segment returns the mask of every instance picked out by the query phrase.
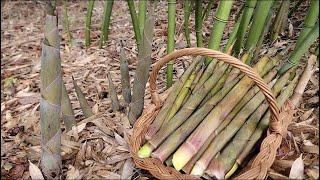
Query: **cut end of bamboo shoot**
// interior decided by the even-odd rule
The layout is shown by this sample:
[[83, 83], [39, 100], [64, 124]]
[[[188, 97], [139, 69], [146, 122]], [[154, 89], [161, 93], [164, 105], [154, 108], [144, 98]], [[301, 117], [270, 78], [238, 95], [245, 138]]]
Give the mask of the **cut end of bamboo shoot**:
[[202, 164], [198, 163], [196, 163], [193, 168], [190, 174], [193, 175], [198, 176], [202, 176], [204, 174], [205, 168]]
[[207, 174], [211, 177], [213, 177], [217, 179], [224, 179], [225, 175], [224, 169], [225, 169], [222, 165], [217, 159], [213, 159], [210, 163], [206, 171], [206, 175]]
[[185, 146], [181, 146], [173, 155], [172, 162], [173, 165], [176, 170], [179, 171], [185, 166], [192, 157], [192, 152], [191, 154], [190, 149], [185, 148]]
[[151, 153], [152, 153], [152, 149], [151, 145], [147, 143], [148, 144], [143, 145], [139, 150], [138, 152], [138, 156], [141, 158], [145, 158], [150, 157]]

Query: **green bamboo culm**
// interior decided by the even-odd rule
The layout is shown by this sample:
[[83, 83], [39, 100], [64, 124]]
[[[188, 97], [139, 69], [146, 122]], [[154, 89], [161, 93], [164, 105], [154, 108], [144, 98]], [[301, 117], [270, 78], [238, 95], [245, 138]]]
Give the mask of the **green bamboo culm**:
[[63, 11], [64, 21], [63, 25], [64, 23], [64, 28], [67, 34], [67, 36], [68, 40], [67, 40], [70, 45], [71, 45], [72, 37], [69, 26], [70, 24], [69, 25], [69, 20], [67, 10], [67, 0], [63, 0]]
[[233, 28], [226, 45], [224, 49], [224, 52], [227, 53], [231, 54], [232, 50], [231, 52], [230, 48], [233, 49], [234, 44], [237, 38], [237, 35], [239, 30], [240, 24], [242, 20], [243, 14], [242, 12], [239, 12], [240, 14], [239, 18], [237, 19], [236, 23]]
[[305, 19], [303, 23], [303, 28], [300, 33], [298, 39], [296, 43], [296, 46], [300, 46], [305, 37], [306, 37], [311, 30], [313, 28], [317, 21], [319, 13], [319, 0], [311, 0], [310, 6], [309, 7], [308, 12]]
[[278, 37], [279, 34], [283, 29], [288, 17], [288, 13], [290, 5], [290, 1], [285, 0], [283, 1], [282, 2], [279, 11], [278, 11], [272, 27], [271, 29], [270, 36], [272, 41], [275, 41]]
[[40, 105], [40, 116], [41, 138], [41, 168], [44, 176], [48, 179], [60, 178], [62, 166], [61, 153], [61, 131], [60, 126], [61, 104], [62, 83], [61, 72], [60, 45], [60, 39], [58, 27], [57, 17], [55, 14], [55, 6], [51, 4], [51, 1], [47, 1], [47, 13], [45, 21], [44, 33], [45, 37], [42, 43], [41, 65], [40, 78], [40, 90], [41, 94]]
[[143, 32], [144, 27], [146, 16], [146, 8], [147, 0], [139, 0], [139, 6], [138, 17], [138, 21], [141, 35]]
[[133, 0], [127, 0], [128, 5], [131, 17], [133, 28], [135, 36], [136, 42], [139, 49], [141, 38], [141, 34], [139, 28], [138, 19], [135, 7], [134, 2]]
[[213, 5], [214, 5], [215, 0], [209, 0], [209, 1], [205, 10], [203, 13], [202, 17], [202, 21], [206, 21], [209, 15]]
[[202, 30], [202, 0], [197, 0], [195, 3], [195, 25], [196, 35], [197, 47], [203, 47], [203, 43]]
[[132, 95], [132, 99], [131, 103], [129, 107], [128, 118], [131, 125], [133, 125], [138, 117], [140, 116], [143, 110], [144, 104], [144, 99], [146, 84], [148, 80], [149, 76], [149, 71], [151, 63], [152, 41], [154, 33], [154, 19], [153, 14], [154, 2], [152, 2], [149, 13], [148, 13], [146, 21], [144, 28], [142, 39], [139, 49], [138, 58], [138, 63], [137, 68], [135, 72], [133, 87]]
[[250, 63], [252, 58], [253, 59], [253, 60], [258, 58], [259, 54], [265, 38], [268, 33], [271, 26], [273, 14], [274, 14], [275, 7], [276, 3], [274, 3], [272, 8], [269, 9], [268, 15], [265, 22], [263, 31], [260, 35], [259, 39], [255, 47], [255, 48], [252, 53], [254, 55], [251, 57], [252, 56], [248, 56], [248, 60], [247, 58], [246, 62]]
[[[221, 40], [223, 35], [224, 29], [228, 20], [232, 5], [234, 1], [232, 0], [228, 0], [226, 1], [221, 1], [217, 10], [214, 18], [215, 20], [211, 33], [210, 39], [208, 44], [208, 48], [211, 49], [215, 50], [219, 50]], [[208, 65], [211, 60], [211, 58], [206, 58], [206, 65]], [[214, 65], [216, 61], [217, 60], [214, 60]]]
[[115, 0], [105, 0], [103, 16], [103, 21], [101, 27], [101, 36], [99, 44], [99, 48], [103, 48], [102, 47], [108, 39], [108, 34], [110, 21], [112, 9], [114, 1]]
[[187, 43], [187, 47], [191, 47], [190, 36], [189, 20], [190, 16], [191, 10], [192, 1], [190, 0], [184, 0], [183, 2], [184, 18], [184, 35]]
[[[255, 9], [252, 21], [252, 26], [251, 24], [250, 30], [248, 34], [248, 37], [245, 44], [245, 50], [248, 54], [249, 52], [249, 60], [253, 54], [252, 54], [259, 40], [259, 38], [263, 32], [265, 23], [267, 19], [269, 11], [272, 6], [274, 2], [274, 0], [269, 0], [267, 1], [258, 1]], [[248, 62], [250, 65], [250, 60]]]
[[67, 132], [73, 129], [71, 128], [76, 125], [76, 123], [74, 113], [70, 99], [67, 92], [66, 86], [62, 82], [62, 89], [61, 102], [62, 118], [66, 127], [66, 132]]
[[243, 46], [243, 43], [246, 31], [247, 31], [249, 23], [250, 23], [254, 11], [257, 1], [258, 0], [246, 0], [244, 9], [243, 16], [240, 23], [239, 28], [237, 35], [237, 38], [235, 44], [234, 51], [236, 55], [239, 55], [240, 51]]
[[75, 81], [73, 77], [72, 76], [74, 88], [79, 102], [83, 113], [86, 118], [91, 117], [93, 114], [92, 110], [87, 101], [84, 94], [81, 90], [79, 86], [78, 86], [76, 81]]
[[91, 41], [90, 35], [91, 33], [91, 23], [92, 13], [94, 5], [94, 0], [89, 0], [88, 3], [87, 7], [87, 11], [85, 23], [85, 46], [88, 47], [90, 45]]
[[[174, 41], [175, 27], [175, 23], [176, 5], [176, 0], [168, 0], [168, 26], [167, 45], [167, 54], [168, 54], [174, 51]], [[166, 80], [167, 82], [166, 87], [169, 88], [172, 86], [173, 82], [173, 62], [171, 61], [167, 63], [167, 73]]]
[[296, 46], [294, 50], [290, 55], [287, 62], [281, 67], [278, 73], [281, 74], [285, 73], [287, 70], [298, 65], [299, 62], [304, 53], [306, 53], [311, 45], [314, 43], [319, 36], [319, 21], [318, 21], [302, 42], [301, 41], [300, 46]]

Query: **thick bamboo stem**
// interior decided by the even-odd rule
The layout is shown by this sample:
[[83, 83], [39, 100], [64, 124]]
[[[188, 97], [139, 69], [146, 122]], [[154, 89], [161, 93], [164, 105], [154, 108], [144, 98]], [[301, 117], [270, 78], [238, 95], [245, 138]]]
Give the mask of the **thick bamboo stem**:
[[136, 42], [139, 49], [142, 33], [141, 35], [138, 23], [138, 19], [135, 7], [134, 2], [133, 0], [127, 0], [128, 5], [131, 17], [133, 28], [135, 36]]
[[105, 0], [104, 10], [103, 15], [103, 22], [101, 26], [101, 36], [99, 44], [99, 48], [103, 48], [102, 47], [108, 39], [108, 34], [111, 15], [113, 5], [114, 1], [115, 0]]
[[[176, 6], [176, 0], [168, 0], [168, 27], [167, 46], [167, 54], [168, 54], [174, 51], [174, 47], [175, 43], [174, 42], [175, 26], [175, 22]], [[167, 63], [167, 75], [166, 77], [167, 83], [166, 87], [169, 88], [172, 86], [173, 82], [173, 62], [171, 61]]]
[[91, 21], [92, 13], [94, 5], [95, 0], [90, 0], [89, 2], [88, 0], [87, 11], [85, 25], [85, 46], [88, 47], [90, 45], [91, 41], [90, 35], [91, 33]]
[[138, 17], [138, 21], [141, 35], [143, 32], [144, 27], [146, 16], [147, 4], [147, 0], [139, 0], [139, 6]]
[[192, 1], [190, 0], [185, 0], [183, 1], [184, 17], [184, 35], [187, 43], [187, 47], [191, 47], [190, 36], [189, 20], [191, 12], [191, 7]]
[[202, 0], [197, 0], [195, 3], [195, 25], [196, 35], [197, 47], [203, 47], [203, 43], [202, 30]]

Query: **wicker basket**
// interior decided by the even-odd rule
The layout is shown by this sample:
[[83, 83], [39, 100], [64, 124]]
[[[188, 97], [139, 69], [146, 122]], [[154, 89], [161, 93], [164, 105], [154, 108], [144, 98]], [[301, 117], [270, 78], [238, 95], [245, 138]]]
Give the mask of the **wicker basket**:
[[245, 179], [261, 179], [265, 178], [267, 171], [271, 166], [274, 161], [278, 147], [280, 146], [282, 139], [282, 124], [280, 111], [276, 103], [275, 98], [270, 89], [264, 82], [260, 76], [250, 67], [234, 57], [228, 55], [217, 51], [204, 48], [184, 48], [186, 49], [179, 50], [167, 55], [159, 60], [153, 67], [149, 80], [150, 84], [151, 96], [153, 104], [149, 106], [144, 111], [141, 117], [137, 121], [134, 126], [133, 133], [130, 139], [131, 156], [138, 167], [149, 171], [154, 177], [161, 179], [192, 179], [197, 178], [194, 176], [180, 173], [173, 168], [163, 165], [160, 160], [153, 158], [139, 158], [137, 154], [138, 150], [145, 141], [144, 136], [149, 126], [155, 118], [161, 107], [163, 101], [166, 97], [168, 93], [163, 93], [162, 97], [159, 97], [156, 88], [156, 81], [158, 73], [162, 66], [171, 60], [175, 60], [180, 57], [192, 55], [193, 56], [204, 56], [214, 58], [224, 62], [238, 69], [254, 81], [256, 84], [264, 94], [268, 103], [271, 114], [270, 118], [269, 129], [270, 134], [264, 139], [261, 145], [259, 154], [257, 155], [252, 164], [244, 174], [238, 176], [238, 178]]

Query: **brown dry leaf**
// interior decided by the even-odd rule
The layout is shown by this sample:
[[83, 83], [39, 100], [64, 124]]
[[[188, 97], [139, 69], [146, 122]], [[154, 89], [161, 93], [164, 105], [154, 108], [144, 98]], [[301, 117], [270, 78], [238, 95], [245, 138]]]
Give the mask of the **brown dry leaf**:
[[115, 131], [114, 134], [116, 140], [119, 145], [126, 146], [127, 144], [125, 140], [124, 141], [124, 137], [123, 139], [119, 134], [118, 135]]
[[121, 154], [116, 155], [109, 157], [107, 157], [106, 164], [112, 164], [125, 160], [131, 156], [127, 153], [123, 153]]
[[121, 175], [121, 179], [130, 179], [131, 175], [132, 176], [134, 168], [134, 164], [132, 158], [130, 158], [126, 160], [123, 166]]
[[303, 121], [307, 120], [310, 116], [310, 114], [311, 116], [314, 110], [314, 108], [313, 108], [309, 110], [304, 113], [304, 114], [299, 118]]
[[71, 180], [76, 179], [81, 179], [83, 175], [80, 174], [80, 171], [71, 165], [69, 165], [67, 173], [66, 179], [73, 179]]
[[98, 175], [104, 178], [109, 179], [119, 179], [122, 177], [118, 174], [107, 170], [98, 170], [97, 172], [97, 176]]
[[315, 179], [319, 179], [319, 169], [308, 169], [307, 168], [306, 173], [310, 178]]
[[289, 178], [292, 179], [303, 179], [304, 175], [304, 163], [302, 158], [302, 154], [301, 153], [300, 157], [295, 160], [292, 165], [290, 172]]
[[43, 175], [42, 174], [40, 169], [34, 164], [30, 161], [29, 162], [29, 172], [32, 179], [35, 180], [44, 179]]

